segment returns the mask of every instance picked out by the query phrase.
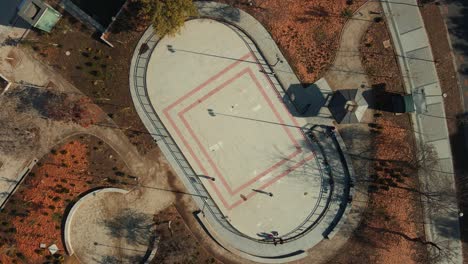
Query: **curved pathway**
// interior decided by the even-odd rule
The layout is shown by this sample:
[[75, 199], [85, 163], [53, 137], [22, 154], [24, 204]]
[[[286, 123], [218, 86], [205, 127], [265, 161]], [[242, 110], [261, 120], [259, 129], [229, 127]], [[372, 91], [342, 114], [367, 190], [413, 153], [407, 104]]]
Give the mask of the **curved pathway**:
[[[33, 111], [20, 112], [16, 110], [15, 101], [3, 95], [0, 98], [0, 103], [6, 107], [0, 113], [1, 120], [7, 120], [7, 126], [29, 129], [33, 128], [40, 131], [38, 138], [34, 142], [30, 142], [25, 150], [0, 155], [0, 160], [3, 164], [0, 168], [0, 201], [3, 202], [19, 182], [18, 174], [24, 170], [24, 166], [35, 159], [39, 159], [48, 153], [51, 149], [64, 142], [71, 137], [81, 134], [87, 134], [97, 137], [110, 146], [126, 164], [132, 174], [138, 176], [139, 184], [127, 194], [119, 196], [118, 199], [106, 198], [105, 202], [96, 205], [95, 210], [97, 216], [105, 210], [116, 219], [129, 208], [139, 215], [146, 215], [151, 219], [154, 214], [165, 208], [175, 201], [175, 195], [169, 191], [173, 188], [168, 186], [168, 171], [163, 157], [153, 151], [144, 156], [140, 154], [135, 146], [131, 144], [123, 132], [113, 123], [111, 119], [106, 117], [106, 122], [111, 127], [95, 126], [83, 127], [75, 123], [55, 121], [43, 118]], [[24, 53], [21, 49], [16, 49], [15, 52], [21, 60], [21, 67], [15, 68], [9, 68], [9, 64], [2, 64], [0, 68], [6, 71], [10, 78], [16, 82], [23, 80], [29, 83], [45, 86], [52, 81], [57, 87], [51, 88], [61, 92], [81, 95], [80, 91], [47, 66], [37, 61], [28, 54]], [[119, 244], [119, 237], [112, 240], [99, 240], [99, 233], [92, 233], [96, 236], [92, 239], [83, 232], [74, 232], [74, 239], [81, 240], [83, 248], [96, 250], [84, 250], [75, 252], [79, 259], [85, 259], [84, 263], [102, 263], [103, 259], [107, 254], [100, 254], [100, 250], [106, 247], [94, 247], [94, 242], [114, 246]], [[11, 47], [0, 47], [0, 54], [8, 53]], [[9, 92], [13, 92], [19, 87], [11, 87]], [[79, 221], [80, 210], [74, 217]], [[110, 206], [113, 210], [107, 210]], [[62, 251], [62, 245], [58, 245]], [[122, 253], [128, 253], [124, 249]], [[95, 257], [93, 261], [87, 261]]]
[[339, 89], [353, 89], [358, 88], [362, 85], [368, 86], [369, 82], [367, 76], [367, 74], [362, 66], [359, 48], [361, 40], [368, 28], [373, 23], [373, 20], [377, 15], [370, 12], [377, 12], [381, 11], [379, 2], [369, 1], [362, 6], [354, 13], [353, 17], [348, 20], [341, 32], [339, 47], [334, 61], [332, 65], [324, 76], [327, 81], [334, 90]]
[[[339, 136], [334, 140], [325, 136], [322, 124], [331, 124], [331, 120], [327, 118], [317, 118], [320, 122], [316, 122], [311, 132], [318, 138], [320, 143], [318, 147], [322, 157], [328, 159], [332, 169], [333, 182], [329, 182], [334, 193], [329, 199], [330, 203], [319, 217], [317, 222], [307, 223], [295, 233], [288, 237], [284, 237], [284, 244], [280, 246], [273, 246], [272, 241], [250, 238], [238, 231], [223, 214], [191, 166], [154, 109], [149, 98], [146, 83], [147, 68], [154, 49], [160, 40], [150, 27], [142, 37], [135, 51], [131, 66], [130, 81], [131, 91], [137, 111], [148, 130], [152, 133], [160, 148], [190, 192], [200, 194], [193, 199], [198, 203], [199, 208], [204, 209], [204, 217], [200, 216], [203, 222], [208, 223], [209, 228], [225, 247], [246, 258], [261, 262], [284, 262], [303, 257], [306, 250], [314, 246], [324, 238], [332, 238], [340, 224], [340, 220], [347, 211], [348, 198], [351, 193], [349, 186], [350, 179], [353, 175], [349, 161], [343, 151], [344, 146]], [[274, 84], [279, 97], [283, 99], [292, 115], [298, 116], [298, 106], [292, 102], [286, 88], [297, 86], [299, 82], [269, 34], [253, 17], [237, 9], [222, 4], [207, 2], [202, 3], [197, 2], [201, 16], [219, 19], [230, 23], [236, 27], [256, 55], [260, 61], [266, 60], [261, 71], [269, 75], [275, 76], [279, 82]], [[276, 56], [280, 57], [283, 63], [275, 63]], [[146, 44], [148, 48], [140, 48]], [[255, 36], [255, 40], [248, 37]]]

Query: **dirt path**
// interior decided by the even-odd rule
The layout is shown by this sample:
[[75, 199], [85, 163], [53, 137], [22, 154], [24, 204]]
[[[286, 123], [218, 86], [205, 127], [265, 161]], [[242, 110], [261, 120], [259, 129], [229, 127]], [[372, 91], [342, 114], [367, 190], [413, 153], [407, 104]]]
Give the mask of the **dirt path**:
[[340, 42], [339, 49], [336, 54], [335, 60], [333, 64], [325, 75], [325, 78], [333, 89], [348, 89], [357, 88], [364, 84], [366, 87], [369, 83], [367, 76], [362, 65], [359, 50], [359, 46], [362, 38], [369, 26], [373, 23], [373, 19], [379, 15], [370, 14], [371, 11], [380, 11], [380, 7], [379, 2], [370, 1], [365, 4], [354, 13], [353, 17], [349, 19], [343, 29]]
[[[14, 145], [10, 142], [0, 141], [2, 155], [0, 155], [0, 162], [4, 164], [0, 169], [0, 175], [9, 180], [15, 180], [16, 176], [30, 160], [36, 157], [41, 157], [54, 146], [68, 137], [80, 133], [91, 134], [100, 138], [111, 146], [120, 154], [134, 174], [141, 175], [154, 173], [155, 169], [151, 164], [155, 161], [149, 154], [147, 159], [140, 155], [134, 145], [130, 143], [120, 129], [112, 128], [117, 126], [102, 112], [98, 114], [103, 116], [101, 122], [107, 126], [99, 126], [95, 125], [85, 126], [71, 122], [62, 122], [43, 117], [38, 109], [26, 109], [18, 110], [18, 105], [11, 100], [17, 99], [17, 94], [32, 96], [43, 96], [49, 90], [56, 92], [62, 95], [81, 95], [80, 91], [74, 87], [46, 66], [35, 60], [21, 50], [11, 47], [0, 47], [0, 57], [5, 58], [12, 53], [18, 62], [16, 66], [4, 60], [0, 62], [0, 71], [14, 82], [25, 82], [40, 86], [50, 86], [49, 89], [39, 87], [33, 91], [33, 95], [29, 91], [23, 92], [20, 87], [13, 86], [8, 92], [0, 97], [0, 101], [5, 106], [0, 113], [0, 122], [2, 122], [2, 135], [8, 135], [19, 140], [26, 137], [37, 140], [25, 140], [23, 145]], [[14, 132], [19, 130], [32, 131], [28, 133]], [[23, 98], [18, 98], [23, 103]], [[9, 162], [14, 159], [15, 163]], [[20, 107], [25, 108], [30, 105]]]
[[[156, 148], [144, 156], [139, 153], [135, 145], [131, 144], [121, 129], [117, 129], [111, 119], [99, 108], [91, 102], [85, 104], [82, 108], [92, 109], [92, 113], [95, 117], [84, 124], [79, 120], [71, 121], [60, 115], [56, 116], [51, 115], [56, 110], [69, 103], [67, 98], [77, 99], [79, 103], [83, 97], [80, 91], [64, 80], [50, 68], [35, 60], [19, 49], [11, 47], [0, 47], [0, 58], [14, 54], [17, 64], [0, 61], [0, 70], [12, 80], [17, 83], [23, 81], [38, 86], [27, 88], [16, 85], [0, 97], [0, 102], [3, 106], [0, 116], [0, 134], [5, 136], [0, 142], [0, 176], [0, 192], [6, 195], [16, 183], [18, 175], [31, 160], [41, 157], [47, 153], [55, 146], [70, 137], [77, 134], [89, 134], [99, 138], [110, 146], [121, 156], [133, 175], [138, 176], [138, 183], [131, 192], [116, 199], [110, 198], [101, 203], [97, 204], [95, 210], [100, 210], [108, 219], [118, 219], [121, 213], [131, 208], [135, 214], [146, 214], [151, 220], [153, 215], [173, 202], [175, 197], [168, 182], [170, 169]], [[103, 238], [109, 245], [119, 245], [120, 238]], [[51, 103], [54, 109], [47, 109], [47, 103], [41, 99], [50, 100], [65, 100]], [[102, 230], [102, 226], [88, 226], [92, 231], [94, 227]]]

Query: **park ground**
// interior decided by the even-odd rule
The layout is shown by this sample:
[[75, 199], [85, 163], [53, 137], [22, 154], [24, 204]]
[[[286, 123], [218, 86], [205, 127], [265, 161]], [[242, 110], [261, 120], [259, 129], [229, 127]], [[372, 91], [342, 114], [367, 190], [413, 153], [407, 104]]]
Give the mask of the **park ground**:
[[[414, 158], [411, 124], [407, 115], [396, 116], [386, 113], [376, 113], [374, 121], [365, 125], [375, 147], [372, 153], [373, 164], [369, 180], [369, 203], [360, 226], [337, 256], [331, 259], [331, 263], [369, 262], [390, 263], [417, 263], [427, 259], [418, 190], [418, 183], [413, 166], [407, 166]], [[49, 242], [62, 243], [58, 227], [64, 210], [81, 193], [105, 181], [105, 185], [127, 188], [132, 177], [142, 177], [131, 173], [122, 159], [98, 139], [87, 136], [78, 136], [58, 145], [42, 158], [12, 198], [5, 211], [0, 214], [0, 234], [6, 243], [0, 246], [2, 252], [8, 252], [6, 262], [15, 259], [20, 263], [25, 256], [42, 260], [48, 257], [41, 252], [29, 249], [24, 241], [39, 242], [46, 235]], [[147, 24], [136, 21], [131, 15], [137, 7], [131, 4], [118, 20], [109, 38], [116, 48], [111, 48], [93, 38], [93, 31], [66, 14], [51, 35], [34, 31], [21, 43], [21, 48], [47, 64], [86, 95], [92, 104], [103, 110], [112, 123], [117, 125], [142, 156], [158, 153], [157, 146], [145, 129], [133, 107], [128, 87], [129, 62], [135, 45]], [[267, 28], [303, 83], [311, 83], [323, 76], [335, 58], [342, 28], [348, 19], [341, 14], [347, 10], [354, 11], [363, 3], [355, 0], [352, 5], [347, 5], [346, 1], [324, 1], [266, 0], [257, 6], [237, 5], [258, 19]], [[153, 263], [191, 262], [196, 263], [227, 263], [236, 262], [232, 256], [221, 253], [198, 228], [189, 211], [195, 208], [189, 197], [176, 193], [172, 205], [156, 214], [155, 218], [160, 223], [158, 231], [162, 234], [161, 249]], [[449, 48], [447, 42], [435, 40], [446, 39], [445, 29], [436, 5], [430, 4], [421, 9], [431, 41], [437, 64], [439, 77], [451, 103], [445, 103], [447, 115], [455, 118], [448, 120], [453, 146], [461, 146], [462, 138], [456, 118], [462, 111], [451, 61], [446, 56]], [[383, 43], [390, 39], [385, 22], [372, 24], [361, 41], [362, 62], [371, 84], [375, 86], [385, 84], [386, 90], [402, 93], [403, 89], [399, 69], [391, 48], [385, 48]], [[185, 191], [181, 183], [167, 166], [161, 166], [168, 188], [175, 191]], [[463, 148], [453, 148], [454, 157], [462, 157]], [[36, 197], [44, 188], [52, 192], [44, 197]], [[33, 223], [46, 227], [29, 232]], [[77, 175], [72, 170], [82, 170], [91, 172]], [[458, 161], [456, 165], [459, 170], [464, 171], [463, 163]], [[171, 232], [166, 224], [170, 221], [175, 222]], [[45, 208], [33, 208], [36, 203], [43, 203]], [[70, 174], [73, 180], [64, 179], [62, 174]], [[101, 158], [97, 157], [100, 152], [105, 153]], [[12, 249], [6, 245], [16, 244]], [[11, 208], [18, 203], [18, 209]]]

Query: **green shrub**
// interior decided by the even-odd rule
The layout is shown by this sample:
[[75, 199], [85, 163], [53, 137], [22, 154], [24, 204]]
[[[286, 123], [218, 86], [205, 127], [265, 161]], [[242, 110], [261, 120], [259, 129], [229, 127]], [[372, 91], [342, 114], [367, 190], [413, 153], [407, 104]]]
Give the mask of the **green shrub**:
[[191, 0], [173, 0], [169, 1], [163, 0], [141, 0], [143, 8], [140, 10], [139, 15], [143, 20], [150, 19], [157, 34], [161, 36], [168, 35], [175, 35], [180, 29], [189, 17], [197, 15], [197, 9]]
[[116, 171], [115, 174], [117, 176], [125, 176], [125, 173], [120, 171]]
[[345, 8], [341, 13], [341, 17], [346, 18], [351, 18], [353, 16], [353, 12], [348, 8]]
[[52, 219], [55, 221], [60, 223], [62, 218], [62, 215], [60, 213], [56, 212], [52, 214]]

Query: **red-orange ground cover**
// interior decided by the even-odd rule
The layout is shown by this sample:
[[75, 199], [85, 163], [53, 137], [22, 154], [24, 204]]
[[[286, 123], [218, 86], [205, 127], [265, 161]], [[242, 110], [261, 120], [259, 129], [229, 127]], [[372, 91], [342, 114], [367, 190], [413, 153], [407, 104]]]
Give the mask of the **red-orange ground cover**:
[[[263, 0], [261, 1], [253, 1], [255, 4], [251, 6], [244, 4], [235, 6], [245, 10], [261, 22], [268, 30], [298, 75], [301, 81], [305, 83], [311, 83], [316, 81], [326, 70], [332, 62], [338, 48], [340, 32], [343, 27], [346, 20], [344, 13], [349, 14], [356, 10], [363, 2], [359, 1], [333, 0], [310, 0], [306, 1], [292, 0]], [[224, 0], [227, 3], [234, 1]]]
[[[89, 189], [87, 181], [91, 181], [91, 175], [83, 174], [87, 169], [88, 163], [86, 152], [86, 145], [77, 141], [71, 141], [58, 150], [56, 155], [51, 154], [49, 160], [45, 163], [35, 172], [30, 174], [25, 180], [13, 199], [11, 200], [4, 213], [15, 214], [13, 211], [17, 205], [24, 210], [24, 214], [21, 213], [11, 218], [10, 225], [17, 230], [13, 236], [17, 252], [21, 252], [29, 263], [40, 263], [44, 260], [44, 256], [47, 252], [39, 250], [39, 246], [42, 242], [48, 246], [55, 243], [63, 251], [61, 235], [61, 219], [67, 204], [81, 193]], [[14, 258], [9, 257], [8, 254], [1, 254], [0, 259], [3, 263], [11, 263]]]
[[[357, 231], [337, 257], [332, 262], [337, 263], [427, 263], [427, 253], [425, 245], [424, 228], [422, 221], [422, 206], [420, 200], [417, 166], [415, 166], [416, 155], [414, 145], [414, 134], [408, 114], [396, 116], [390, 113], [383, 112], [377, 119], [376, 123], [369, 124], [374, 135], [372, 148], [373, 158], [372, 166], [376, 171], [370, 175], [369, 184], [369, 203], [362, 222]], [[404, 93], [404, 89], [402, 79], [392, 47], [384, 47], [383, 42], [390, 39], [386, 23], [381, 23], [373, 23], [364, 36], [360, 47], [362, 62], [373, 87], [384, 87], [386, 92]], [[387, 96], [378, 89], [374, 88], [378, 95]]]
[[[414, 135], [408, 115], [395, 116], [390, 113], [384, 113], [382, 118], [378, 118], [379, 132], [375, 138], [376, 173], [373, 179], [372, 190], [378, 190], [371, 194], [371, 210], [379, 210], [383, 215], [376, 214], [368, 219], [368, 227], [372, 230], [380, 230], [384, 236], [385, 250], [377, 249], [377, 258], [380, 263], [395, 263], [400, 261], [406, 263], [414, 263], [425, 257], [424, 247], [415, 240], [420, 238], [424, 241], [423, 225], [421, 219], [422, 207], [420, 201], [417, 170], [414, 163], [416, 159]], [[404, 93], [403, 83], [397, 62], [392, 47], [384, 47], [383, 42], [390, 39], [386, 23], [374, 23], [368, 30], [362, 40], [360, 49], [364, 66], [369, 76], [372, 85], [378, 86], [382, 84], [387, 92]]]
[[372, 207], [381, 209], [382, 215], [369, 219], [367, 224], [369, 228], [379, 233], [382, 237], [381, 241], [384, 247], [377, 249], [377, 263], [417, 263], [425, 257], [425, 246], [416, 240], [419, 239], [424, 240], [422, 216], [422, 206], [420, 202], [420, 194], [415, 191], [419, 189], [416, 171], [411, 164], [414, 162], [414, 150], [413, 133], [409, 127], [401, 127], [387, 117], [376, 122], [382, 127], [376, 139], [376, 159], [380, 161], [376, 163], [376, 185], [382, 190], [372, 194]]
[[369, 176], [369, 199], [368, 206], [362, 217], [362, 222], [347, 243], [329, 263], [337, 264], [362, 263], [382, 263], [386, 264], [403, 263], [425, 263], [427, 259], [427, 254], [423, 229], [421, 205], [418, 191], [418, 180], [414, 166], [410, 165], [413, 161], [412, 132], [408, 127], [409, 121], [406, 116], [393, 117], [393, 115], [384, 113], [373, 126], [373, 150], [374, 156], [372, 164], [376, 171]]
[[[375, 142], [375, 160], [374, 167], [376, 171], [372, 176], [370, 187], [370, 195], [369, 214], [365, 217], [363, 230], [372, 242], [371, 250], [372, 260], [381, 263], [417, 263], [422, 261], [427, 257], [425, 246], [420, 242], [424, 240], [424, 229], [422, 221], [422, 207], [420, 199], [417, 169], [414, 164], [416, 159], [414, 136], [411, 123], [407, 114], [398, 116], [388, 113], [383, 113], [382, 117], [377, 119]], [[390, 39], [386, 23], [373, 23], [362, 40], [360, 49], [363, 64], [373, 87], [383, 86], [387, 92], [404, 93], [403, 83], [397, 62], [392, 47], [385, 48], [383, 42]], [[379, 97], [379, 101], [385, 98]]]
[[0, 215], [0, 263], [43, 263], [52, 257], [46, 250], [40, 250], [39, 246], [42, 242], [47, 245], [56, 244], [60, 254], [64, 254], [64, 248], [61, 235], [63, 216], [66, 209], [83, 193], [98, 186], [122, 186], [128, 184], [133, 176], [126, 176], [126, 169], [121, 161], [115, 159], [116, 155], [107, 145], [95, 138], [82, 136], [69, 141], [43, 158], [26, 178], [8, 202]]

